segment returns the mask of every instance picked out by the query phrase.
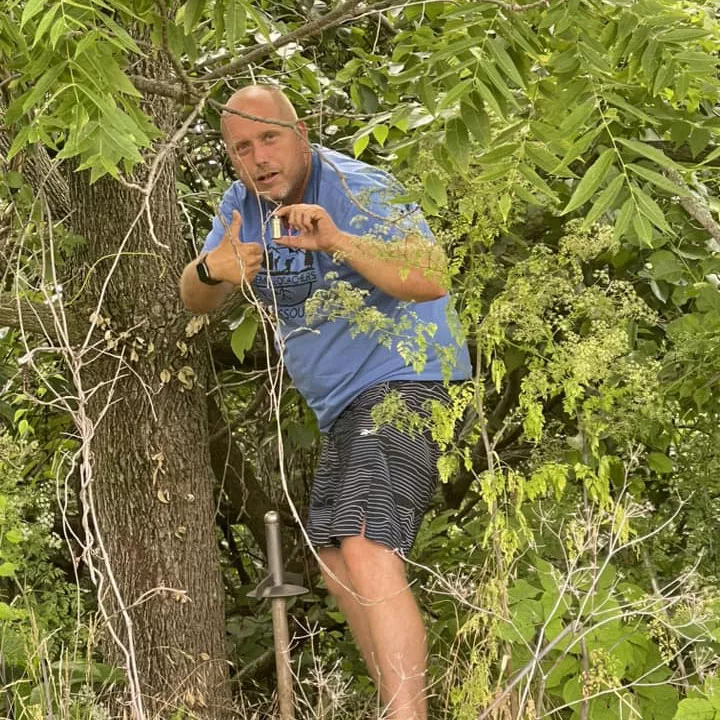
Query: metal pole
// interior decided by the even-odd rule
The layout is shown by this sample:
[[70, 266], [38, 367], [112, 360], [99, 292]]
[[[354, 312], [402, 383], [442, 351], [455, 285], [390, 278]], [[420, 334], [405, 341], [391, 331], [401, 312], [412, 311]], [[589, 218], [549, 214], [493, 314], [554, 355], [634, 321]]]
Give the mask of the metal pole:
[[[286, 606], [286, 599], [282, 597], [275, 597], [271, 600], [279, 707], [281, 720], [294, 720], [293, 687], [289, 648], [289, 635]], [[272, 580], [273, 586], [282, 586], [284, 579], [280, 532], [280, 522], [278, 512], [270, 511], [265, 514], [266, 541], [269, 570]]]

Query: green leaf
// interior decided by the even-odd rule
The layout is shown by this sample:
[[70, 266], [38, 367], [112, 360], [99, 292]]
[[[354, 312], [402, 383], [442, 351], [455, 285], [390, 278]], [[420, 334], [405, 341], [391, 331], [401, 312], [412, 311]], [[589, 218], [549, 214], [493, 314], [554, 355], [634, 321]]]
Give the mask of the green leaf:
[[648, 268], [648, 272], [652, 278], [672, 283], [676, 283], [682, 279], [686, 273], [686, 268], [682, 261], [671, 251], [663, 249], [655, 252], [650, 255], [647, 262]]
[[4, 179], [8, 187], [16, 189], [22, 188], [25, 183], [24, 177], [20, 172], [14, 171], [10, 171], [5, 174]]
[[538, 167], [548, 173], [554, 175], [561, 177], [576, 177], [578, 176], [562, 164], [562, 160], [554, 154], [543, 144], [527, 142], [524, 146], [526, 156]]
[[544, 205], [543, 201], [534, 195], [524, 186], [518, 183], [511, 183], [511, 191], [519, 198], [534, 206], [541, 207]]
[[482, 165], [490, 165], [513, 155], [520, 147], [520, 142], [511, 142], [499, 145], [498, 145], [493, 149], [483, 153], [476, 158], [477, 162]]
[[459, 99], [467, 94], [474, 84], [474, 80], [470, 78], [458, 83], [441, 99], [437, 106], [437, 111], [454, 106]]
[[486, 61], [482, 66], [482, 70], [492, 84], [500, 93], [504, 97], [519, 111], [521, 110], [520, 106], [512, 92], [495, 66], [491, 63]]
[[688, 41], [702, 38], [708, 36], [709, 30], [695, 27], [697, 28], [678, 28], [666, 30], [660, 33], [658, 36], [663, 42], [677, 42], [684, 43]]
[[60, 3], [52, 6], [50, 10], [44, 14], [37, 27], [33, 41], [33, 48], [39, 42], [47, 31], [54, 19], [57, 12], [60, 8]]
[[633, 218], [637, 213], [635, 203], [632, 197], [631, 197], [626, 200], [617, 216], [614, 228], [614, 239], [617, 240], [621, 239], [626, 233], [630, 227]]
[[4, 538], [9, 542], [16, 545], [23, 541], [24, 537], [22, 531], [16, 528], [12, 528], [5, 534]]
[[541, 589], [532, 585], [523, 578], [519, 578], [508, 590], [507, 594], [509, 602], [512, 605], [527, 599], [535, 598], [542, 593]]
[[503, 195], [498, 204], [503, 220], [506, 223], [508, 219], [512, 203], [511, 195], [507, 193]]
[[369, 144], [369, 134], [365, 133], [355, 140], [353, 144], [353, 151], [356, 158], [359, 157]]
[[[216, 0], [214, 4], [213, 16], [215, 25], [215, 45], [217, 49], [224, 45], [225, 31], [225, 9], [223, 0]], [[234, 2], [234, 0], [229, 1]]]
[[603, 95], [604, 100], [634, 116], [650, 125], [657, 125], [659, 121], [623, 99], [623, 98], [613, 93], [607, 93]]
[[476, 88], [486, 105], [495, 113], [498, 118], [504, 121], [506, 119], [502, 109], [499, 104], [497, 99], [494, 94], [487, 85], [486, 85], [481, 81], [476, 79]]
[[434, 200], [439, 207], [444, 207], [447, 203], [447, 196], [445, 184], [442, 180], [437, 172], [432, 171], [427, 174], [424, 181], [425, 188], [430, 197]]
[[382, 146], [384, 145], [389, 133], [389, 129], [387, 125], [381, 124], [373, 127], [372, 133], [377, 142]]
[[22, 106], [23, 113], [36, 105], [40, 100], [44, 98], [45, 94], [66, 68], [66, 61], [60, 61], [46, 71], [34, 84], [33, 88], [24, 98]]
[[22, 29], [26, 23], [42, 10], [46, 4], [46, 0], [29, 0], [23, 11], [21, 18], [20, 27]]
[[690, 147], [691, 153], [694, 158], [707, 146], [711, 139], [712, 135], [711, 131], [709, 129], [702, 127], [693, 127], [688, 143]]
[[653, 452], [648, 455], [648, 464], [651, 469], [660, 474], [668, 474], [673, 472], [674, 466], [672, 460], [662, 453]]
[[567, 150], [561, 162], [564, 167], [577, 159], [584, 159], [587, 153], [588, 149], [602, 131], [602, 127], [600, 126], [591, 129], [575, 140]]
[[524, 164], [520, 164], [518, 169], [519, 169], [520, 174], [538, 190], [555, 202], [559, 202], [559, 199], [557, 195], [541, 176], [539, 176], [535, 170]]
[[7, 154], [7, 160], [11, 159], [19, 152], [21, 151], [30, 140], [33, 127], [29, 125], [24, 125], [16, 135]]
[[428, 109], [430, 113], [435, 114], [437, 105], [437, 99], [435, 91], [427, 77], [424, 76], [418, 80], [416, 87], [417, 94], [424, 106]]
[[598, 196], [584, 220], [583, 225], [584, 230], [588, 229], [598, 218], [612, 206], [623, 186], [625, 181], [625, 176], [619, 173]]
[[497, 37], [486, 44], [496, 61], [498, 65], [509, 78], [519, 87], [525, 89], [525, 83], [512, 59], [505, 49], [502, 41]]
[[245, 354], [252, 346], [258, 329], [258, 321], [255, 315], [251, 313], [247, 313], [243, 318], [238, 326], [234, 330], [231, 337], [231, 347], [235, 355], [241, 362], [244, 360]]
[[615, 152], [612, 148], [608, 148], [599, 156], [580, 181], [567, 205], [561, 213], [561, 215], [565, 215], [583, 205], [591, 197], [607, 176], [612, 166], [612, 162]]
[[663, 168], [683, 171], [684, 168], [666, 156], [663, 151], [659, 149], [640, 141], [622, 138], [617, 138], [617, 141], [635, 152], [653, 161]]
[[633, 193], [639, 209], [642, 214], [659, 229], [663, 232], [672, 235], [672, 231], [666, 220], [663, 212], [657, 203], [639, 187], [633, 185]]
[[50, 46], [55, 49], [61, 36], [67, 29], [66, 22], [64, 18], [58, 18], [53, 24], [50, 31], [49, 38], [50, 42]]
[[596, 107], [594, 103], [590, 102], [581, 102], [560, 125], [558, 129], [561, 136], [573, 136], [579, 129], [585, 125], [587, 121], [596, 111]]
[[446, 123], [446, 144], [451, 156], [461, 170], [466, 171], [468, 167], [469, 157], [469, 137], [467, 128], [464, 123], [460, 118], [453, 118]]
[[675, 63], [671, 61], [668, 61], [663, 63], [657, 73], [653, 84], [652, 91], [653, 96], [657, 95], [661, 90], [668, 86], [670, 81], [675, 78], [676, 70]]
[[[652, 225], [647, 218], [639, 212], [632, 217], [632, 222], [633, 228], [640, 239], [646, 246], [652, 246], [653, 242], [653, 234]], [[664, 294], [663, 303], [667, 298], [669, 290]], [[655, 283], [654, 279], [651, 283]]]
[[205, 4], [205, 0], [188, 0], [184, 9], [184, 31], [187, 36], [195, 29], [201, 19]]
[[482, 109], [476, 109], [474, 105], [466, 101], [461, 101], [460, 110], [461, 117], [469, 131], [474, 135], [477, 140], [484, 145], [489, 145], [491, 141], [490, 123], [486, 112]]
[[691, 192], [687, 189], [681, 187], [665, 176], [642, 166], [633, 163], [629, 163], [625, 165], [636, 174], [660, 188], [674, 195], [685, 197], [692, 197]]
[[641, 66], [648, 79], [648, 83], [651, 84], [658, 66], [660, 58], [659, 56], [661, 48], [657, 40], [653, 38], [648, 43], [641, 57]]
[[246, 11], [244, 5], [236, 0], [231, 0], [227, 6], [224, 19], [227, 39], [227, 45], [233, 54], [236, 54], [236, 43], [245, 35], [246, 27]]
[[17, 565], [11, 562], [5, 561], [0, 566], [0, 577], [10, 577], [14, 574], [16, 569], [17, 569]]
[[687, 698], [680, 701], [675, 714], [673, 720], [712, 720], [716, 717], [715, 713], [715, 709], [709, 701], [701, 698]]

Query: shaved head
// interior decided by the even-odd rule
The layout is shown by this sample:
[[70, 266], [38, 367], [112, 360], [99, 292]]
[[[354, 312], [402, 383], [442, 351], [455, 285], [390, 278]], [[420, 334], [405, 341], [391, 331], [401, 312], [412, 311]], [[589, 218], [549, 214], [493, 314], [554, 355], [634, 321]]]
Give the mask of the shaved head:
[[[275, 112], [273, 119], [288, 122], [296, 122], [298, 118], [296, 110], [282, 90], [273, 85], [251, 85], [240, 89], [233, 93], [226, 103], [227, 108], [241, 112], [245, 112], [247, 107], [259, 100], [270, 99]], [[227, 118], [234, 114], [224, 111], [222, 115], [222, 123], [224, 127]]]

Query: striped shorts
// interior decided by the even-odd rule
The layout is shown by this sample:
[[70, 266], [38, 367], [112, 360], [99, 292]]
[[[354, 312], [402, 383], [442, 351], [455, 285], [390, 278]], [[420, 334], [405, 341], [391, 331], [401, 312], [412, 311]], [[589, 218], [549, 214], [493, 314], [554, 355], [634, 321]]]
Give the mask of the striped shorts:
[[429, 431], [409, 432], [400, 429], [394, 424], [375, 425], [371, 416], [372, 408], [393, 391], [399, 392], [410, 411], [427, 417], [429, 401], [436, 400], [448, 404], [448, 391], [440, 381], [393, 381], [379, 384], [366, 389], [342, 412], [324, 438], [310, 499], [308, 534], [314, 546], [338, 546], [343, 537], [363, 535], [407, 557], [410, 551], [437, 484], [439, 448], [431, 439]]

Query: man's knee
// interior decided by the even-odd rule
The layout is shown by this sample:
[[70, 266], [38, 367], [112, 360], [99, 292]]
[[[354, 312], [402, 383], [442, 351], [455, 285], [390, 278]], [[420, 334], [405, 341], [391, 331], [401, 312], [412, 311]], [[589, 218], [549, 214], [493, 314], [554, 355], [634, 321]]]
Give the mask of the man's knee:
[[349, 587], [349, 582], [348, 574], [339, 548], [330, 547], [326, 547], [319, 550], [318, 554], [320, 561], [320, 571], [328, 591], [334, 596], [346, 593], [351, 592], [353, 588]]
[[388, 595], [396, 592], [406, 585], [405, 570], [403, 562], [396, 552], [377, 542], [370, 540], [363, 536], [343, 538], [340, 551], [345, 570], [355, 589], [361, 596], [368, 600], [377, 601], [388, 599]]

